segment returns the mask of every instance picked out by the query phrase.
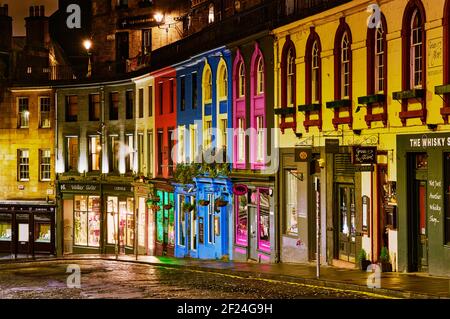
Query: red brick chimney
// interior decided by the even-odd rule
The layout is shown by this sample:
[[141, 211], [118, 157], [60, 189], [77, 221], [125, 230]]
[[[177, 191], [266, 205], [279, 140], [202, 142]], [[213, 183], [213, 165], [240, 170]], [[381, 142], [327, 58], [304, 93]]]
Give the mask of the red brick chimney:
[[1, 29], [0, 36], [0, 51], [4, 51], [7, 52], [11, 50], [12, 42], [12, 19], [13, 18], [8, 15], [8, 6], [7, 4], [1, 5], [0, 3], [0, 31]]
[[42, 4], [41, 6], [31, 6], [29, 10], [30, 14], [29, 17], [25, 18], [26, 24], [26, 41], [27, 47], [38, 48], [46, 48], [50, 42], [49, 25], [49, 18], [45, 16], [45, 8]]

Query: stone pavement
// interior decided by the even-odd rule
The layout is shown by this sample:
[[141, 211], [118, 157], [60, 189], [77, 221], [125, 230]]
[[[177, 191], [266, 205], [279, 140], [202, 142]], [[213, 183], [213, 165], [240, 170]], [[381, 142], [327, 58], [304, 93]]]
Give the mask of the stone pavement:
[[[400, 298], [450, 298], [450, 277], [436, 277], [421, 273], [380, 273], [379, 288], [372, 288], [368, 286], [368, 277], [374, 274], [354, 269], [346, 269], [329, 266], [322, 266], [320, 279], [316, 279], [316, 264], [288, 264], [284, 263], [276, 264], [243, 263], [216, 261], [208, 261], [167, 257], [139, 256], [137, 260], [135, 255], [119, 255], [118, 260], [123, 261], [169, 267], [179, 267], [194, 270], [213, 272], [246, 277], [261, 278], [289, 282], [301, 283], [307, 285], [328, 287], [348, 290], [361, 291]], [[35, 261], [57, 260], [62, 262], [66, 260], [95, 259], [116, 260], [116, 255], [71, 255], [59, 258], [44, 256], [35, 256]], [[0, 271], [4, 266], [11, 267], [12, 259], [0, 256]], [[23, 267], [30, 262], [30, 258], [18, 258], [14, 265], [24, 263]]]

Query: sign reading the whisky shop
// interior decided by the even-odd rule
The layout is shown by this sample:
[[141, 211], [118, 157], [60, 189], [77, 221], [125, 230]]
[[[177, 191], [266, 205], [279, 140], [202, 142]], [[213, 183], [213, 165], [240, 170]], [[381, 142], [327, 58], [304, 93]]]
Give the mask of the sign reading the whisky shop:
[[409, 141], [409, 146], [412, 148], [426, 148], [431, 147], [429, 148], [444, 147], [450, 147], [450, 137], [429, 137], [425, 135], [419, 138], [410, 138]]
[[60, 190], [63, 192], [95, 192], [100, 190], [100, 185], [98, 184], [91, 184], [71, 183], [61, 183], [60, 186]]
[[357, 165], [368, 164], [376, 164], [377, 160], [377, 148], [375, 147], [363, 146], [354, 146], [353, 148], [352, 163]]

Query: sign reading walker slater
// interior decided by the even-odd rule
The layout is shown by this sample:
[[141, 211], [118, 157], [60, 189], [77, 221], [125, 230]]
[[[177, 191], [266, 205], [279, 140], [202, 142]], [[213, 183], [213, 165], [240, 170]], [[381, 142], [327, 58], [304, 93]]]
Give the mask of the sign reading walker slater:
[[61, 183], [60, 186], [60, 190], [63, 192], [93, 192], [98, 191], [100, 190], [100, 186], [99, 184], [95, 184], [69, 183]]
[[376, 164], [377, 160], [377, 149], [376, 147], [368, 146], [354, 146], [353, 149], [352, 163], [357, 165], [368, 164]]

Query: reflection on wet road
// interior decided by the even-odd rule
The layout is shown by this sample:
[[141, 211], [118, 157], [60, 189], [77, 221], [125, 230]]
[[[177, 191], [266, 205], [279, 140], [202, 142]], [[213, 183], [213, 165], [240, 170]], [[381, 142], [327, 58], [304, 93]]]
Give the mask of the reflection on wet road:
[[[118, 298], [122, 299], [135, 298], [166, 299], [239, 299], [246, 298], [250, 299], [313, 298], [369, 298], [374, 296], [366, 294], [335, 289], [329, 289], [306, 285], [253, 278], [247, 278], [225, 274], [207, 272], [195, 270], [100, 260], [91, 261], [57, 262], [50, 262], [22, 265], [15, 269], [0, 269], [0, 298], [74, 298], [78, 299], [101, 298]], [[67, 288], [67, 279], [70, 273], [66, 273], [67, 267], [70, 263], [79, 265], [81, 270], [81, 288]]]

